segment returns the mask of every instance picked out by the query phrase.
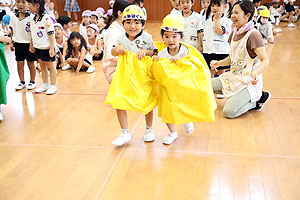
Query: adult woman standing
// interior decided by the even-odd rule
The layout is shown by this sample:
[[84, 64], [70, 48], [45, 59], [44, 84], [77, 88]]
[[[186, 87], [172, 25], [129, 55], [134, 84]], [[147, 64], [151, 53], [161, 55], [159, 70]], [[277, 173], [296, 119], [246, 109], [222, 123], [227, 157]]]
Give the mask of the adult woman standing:
[[231, 65], [230, 71], [227, 72], [221, 75], [217, 78], [212, 78], [212, 86], [215, 93], [222, 92], [225, 96], [229, 98], [223, 109], [223, 114], [228, 118], [235, 118], [252, 109], [260, 110], [269, 99], [271, 94], [268, 92], [262, 92], [263, 82], [262, 77], [262, 73], [269, 64], [269, 60], [265, 50], [263, 38], [260, 34], [254, 27], [252, 20], [253, 14], [254, 16], [255, 7], [253, 3], [247, 0], [237, 1], [234, 5], [231, 18], [234, 29], [228, 40], [230, 44], [230, 53], [228, 57], [219, 61], [211, 61], [210, 66], [217, 71], [217, 67]]

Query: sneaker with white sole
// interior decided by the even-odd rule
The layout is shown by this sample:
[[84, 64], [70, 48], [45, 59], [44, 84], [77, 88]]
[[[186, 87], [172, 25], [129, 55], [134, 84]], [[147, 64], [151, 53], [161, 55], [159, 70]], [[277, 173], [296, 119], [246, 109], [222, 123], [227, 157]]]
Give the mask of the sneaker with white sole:
[[2, 121], [4, 119], [3, 116], [2, 112], [0, 112], [0, 121]]
[[129, 132], [127, 131], [122, 132], [112, 143], [112, 144], [116, 146], [121, 146], [127, 143], [131, 140], [131, 136]]
[[264, 92], [263, 90], [261, 98], [260, 97], [259, 101], [256, 102], [256, 107], [255, 107], [251, 110], [255, 110], [257, 111], [261, 110], [270, 99], [271, 97], [271, 93], [269, 92]]
[[65, 70], [63, 71], [68, 70], [72, 68], [71, 65], [68, 64], [66, 65], [63, 67], [62, 66], [62, 70]]
[[155, 140], [155, 138], [153, 128], [146, 128], [144, 137], [144, 141], [147, 142], [151, 142]]
[[31, 82], [25, 87], [29, 90], [32, 90], [36, 88], [37, 84], [36, 86], [36, 83], [31, 83]]
[[25, 84], [22, 84], [21, 81], [15, 89], [17, 90], [21, 90], [26, 87]]
[[168, 145], [173, 143], [178, 137], [178, 136], [177, 132], [172, 132], [168, 133], [168, 135], [163, 139], [162, 143]]
[[47, 90], [49, 87], [45, 85], [42, 85], [42, 86], [36, 89], [35, 92], [36, 93], [41, 93], [47, 91]]
[[297, 22], [297, 16], [292, 16], [292, 21], [293, 23]]
[[191, 123], [185, 123], [184, 126], [186, 133], [190, 133], [189, 134], [193, 132], [194, 130], [194, 126], [193, 122], [189, 122]]
[[289, 23], [288, 26], [290, 28], [295, 28], [295, 25], [293, 23]]
[[93, 73], [95, 71], [95, 67], [94, 66], [90, 66], [86, 72], [87, 73]]
[[225, 97], [226, 96], [222, 94], [218, 94], [217, 93], [216, 98], [220, 99], [224, 99]]
[[51, 86], [53, 85], [49, 86], [50, 87], [46, 90], [46, 94], [49, 95], [55, 94], [57, 91], [57, 87], [55, 86]]

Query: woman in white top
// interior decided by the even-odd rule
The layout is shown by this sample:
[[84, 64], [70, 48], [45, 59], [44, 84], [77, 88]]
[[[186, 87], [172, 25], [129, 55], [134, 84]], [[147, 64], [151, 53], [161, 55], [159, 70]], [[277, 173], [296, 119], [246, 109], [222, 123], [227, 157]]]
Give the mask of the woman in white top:
[[233, 23], [234, 30], [229, 38], [230, 44], [230, 53], [228, 57], [219, 61], [212, 60], [210, 64], [211, 68], [216, 70], [220, 66], [226, 66], [231, 65], [230, 71], [224, 73], [217, 78], [212, 78], [212, 84], [214, 92], [222, 92], [225, 96], [229, 98], [223, 109], [223, 115], [228, 118], [235, 118], [243, 114], [252, 109], [260, 110], [268, 100], [270, 97], [270, 93], [266, 92], [262, 92], [263, 82], [262, 77], [262, 73], [270, 63], [265, 49], [263, 39], [259, 32], [254, 28], [254, 24], [252, 20], [253, 14], [254, 16], [255, 7], [253, 3], [249, 1], [239, 1], [234, 4], [231, 19]]
[[[131, 4], [129, 1], [125, 0], [118, 0], [114, 2], [113, 10], [113, 14], [109, 19], [107, 25], [112, 24], [110, 25], [104, 38], [104, 52], [103, 61], [102, 65], [104, 74], [109, 84], [111, 83], [115, 70], [117, 65], [118, 57], [113, 56], [111, 53], [112, 48], [116, 46], [118, 42], [117, 43], [117, 38], [122, 34], [125, 32], [125, 31], [122, 24], [122, 13], [125, 8]], [[112, 23], [110, 22], [114, 19], [113, 18], [115, 19]]]

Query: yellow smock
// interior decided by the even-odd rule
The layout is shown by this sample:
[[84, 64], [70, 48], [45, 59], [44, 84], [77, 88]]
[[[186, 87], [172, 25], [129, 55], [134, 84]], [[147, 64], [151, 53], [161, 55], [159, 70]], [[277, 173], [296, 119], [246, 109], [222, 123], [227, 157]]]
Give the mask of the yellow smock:
[[[213, 122], [215, 119], [214, 112], [217, 107], [211, 83], [211, 74], [203, 57], [196, 49], [189, 45], [184, 44], [188, 49], [188, 55], [174, 62], [169, 59], [161, 58], [157, 61], [153, 60], [152, 67], [150, 71], [157, 82], [158, 92], [158, 115], [162, 118], [162, 122], [165, 123], [179, 124], [191, 122]], [[160, 51], [167, 46], [163, 43], [158, 43], [157, 41], [156, 45]]]
[[111, 105], [115, 109], [137, 111], [143, 114], [146, 114], [153, 110], [158, 104], [156, 83], [154, 79], [149, 76], [149, 70], [152, 64], [152, 58], [147, 56], [144, 57], [140, 60], [136, 58], [136, 54], [128, 51], [126, 51], [126, 54], [118, 56], [118, 62], [117, 66], [105, 103]]

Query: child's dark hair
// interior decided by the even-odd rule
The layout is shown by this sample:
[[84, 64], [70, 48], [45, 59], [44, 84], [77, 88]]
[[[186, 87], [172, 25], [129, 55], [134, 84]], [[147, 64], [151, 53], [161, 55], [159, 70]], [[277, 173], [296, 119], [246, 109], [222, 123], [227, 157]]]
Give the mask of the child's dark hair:
[[[166, 31], [167, 30], [161, 29], [161, 32], [160, 33], [162, 38], [163, 36]], [[183, 32], [176, 32], [181, 36], [179, 37], [183, 38]]]
[[262, 1], [260, 0], [253, 0], [254, 5], [256, 3], [258, 3]]
[[45, 11], [45, 5], [44, 7], [45, 3], [45, 0], [26, 0], [27, 2], [36, 5], [34, 4], [39, 4], [40, 5], [38, 14], [41, 15], [43, 15]]
[[144, 0], [135, 0], [131, 3], [140, 5], [140, 3], [144, 3]]
[[210, 15], [211, 11], [211, 6], [213, 5], [217, 5], [219, 6], [228, 4], [229, 8], [228, 9], [228, 16], [226, 17], [230, 18], [231, 14], [232, 7], [230, 3], [228, 3], [228, 0], [211, 0], [209, 5], [207, 9], [206, 15], [206, 19], [208, 19]]
[[244, 15], [248, 15], [246, 14], [250, 13], [250, 16], [248, 20], [249, 23], [252, 19], [255, 11], [255, 8], [254, 3], [253, 3], [248, 0], [244, 0], [240, 1], [237, 1], [233, 6], [233, 7], [237, 5], [239, 5], [241, 9], [244, 13]]
[[264, 3], [263, 6], [267, 7], [269, 10], [271, 6], [271, 4], [267, 3]]
[[75, 50], [75, 49], [71, 43], [71, 39], [72, 40], [76, 38], [81, 40], [81, 43], [79, 49], [80, 50], [84, 47], [86, 49], [87, 49], [87, 45], [86, 41], [83, 37], [79, 32], [72, 32], [67, 42], [68, 48], [67, 47], [67, 52], [69, 55], [73, 55], [73, 53]]
[[71, 23], [71, 18], [67, 16], [63, 15], [59, 16], [59, 18], [57, 20], [57, 22], [61, 24], [63, 26], [69, 23], [70, 21]]
[[123, 12], [126, 7], [132, 4], [132, 3], [127, 0], [116, 0], [113, 6], [113, 13], [105, 22], [105, 24], [107, 24], [105, 28], [105, 29], [109, 29], [108, 28], [114, 20], [118, 18], [118, 11], [119, 11]]

